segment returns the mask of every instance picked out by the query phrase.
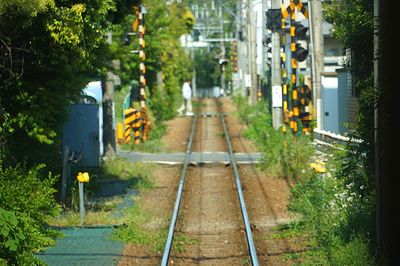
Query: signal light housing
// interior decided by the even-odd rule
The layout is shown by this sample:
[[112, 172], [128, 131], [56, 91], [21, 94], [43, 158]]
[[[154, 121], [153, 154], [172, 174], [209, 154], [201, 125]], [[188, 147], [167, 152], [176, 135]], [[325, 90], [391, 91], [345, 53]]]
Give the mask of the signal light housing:
[[295, 57], [295, 59], [299, 62], [303, 62], [307, 57], [309, 52], [308, 51], [308, 50], [302, 47], [301, 46], [300, 44], [296, 44]]
[[295, 37], [296, 35], [297, 39], [302, 39], [300, 40], [306, 39], [306, 34], [309, 28], [304, 26], [301, 24], [297, 24], [295, 28]]

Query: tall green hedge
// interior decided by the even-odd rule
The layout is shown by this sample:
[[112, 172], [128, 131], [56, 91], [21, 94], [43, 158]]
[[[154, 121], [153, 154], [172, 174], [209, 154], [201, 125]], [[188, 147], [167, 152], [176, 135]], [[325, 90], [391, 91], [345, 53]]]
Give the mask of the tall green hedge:
[[57, 214], [60, 208], [55, 201], [54, 194], [56, 190], [53, 187], [56, 177], [51, 175], [45, 176], [41, 172], [45, 166], [41, 165], [34, 168], [30, 168], [20, 165], [13, 167], [4, 167], [0, 165], [0, 259], [2, 259], [11, 265], [34, 265], [39, 262], [33, 257], [33, 252], [39, 250], [43, 247], [53, 243], [51, 236], [55, 234], [47, 228], [46, 223], [48, 218]]

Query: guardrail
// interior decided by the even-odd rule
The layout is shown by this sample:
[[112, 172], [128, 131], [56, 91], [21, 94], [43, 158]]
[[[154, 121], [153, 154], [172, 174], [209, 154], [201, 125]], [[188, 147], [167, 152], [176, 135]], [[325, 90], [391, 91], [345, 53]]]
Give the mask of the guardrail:
[[360, 144], [364, 141], [363, 140], [354, 138], [352, 138], [338, 134], [331, 132], [315, 128], [314, 130], [313, 128], [313, 133], [314, 139], [321, 141], [328, 144], [340, 144], [344, 145], [349, 144], [353, 144], [355, 145]]

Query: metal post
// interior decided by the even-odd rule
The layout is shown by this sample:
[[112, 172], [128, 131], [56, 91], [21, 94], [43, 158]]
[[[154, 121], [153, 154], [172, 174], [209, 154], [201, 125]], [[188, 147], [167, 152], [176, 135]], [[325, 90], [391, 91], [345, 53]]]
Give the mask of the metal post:
[[[221, 40], [220, 44], [221, 48], [221, 57], [222, 63], [220, 67], [221, 73], [221, 79], [220, 77], [221, 82], [221, 86], [222, 96], [226, 96], [225, 79], [225, 61], [224, 63], [225, 58], [226, 50], [225, 52], [224, 33], [224, 25], [222, 13], [221, 11], [220, 15], [221, 15], [220, 19], [221, 23], [221, 30], [222, 28], [221, 36]], [[221, 9], [222, 11], [222, 6]]]
[[80, 206], [80, 225], [83, 226], [83, 222], [85, 214], [84, 201], [84, 189], [83, 184], [82, 182], [78, 182], [79, 186], [79, 190]]
[[[375, 99], [374, 118], [374, 161], [375, 169], [374, 169], [376, 189], [376, 237], [377, 245], [378, 249], [381, 249], [383, 245], [382, 240], [382, 228], [381, 217], [382, 213], [381, 206], [382, 197], [381, 172], [381, 167], [380, 154], [381, 150], [380, 143], [380, 128], [379, 117], [380, 113], [379, 104], [377, 99]], [[374, 0], [374, 65], [374, 87], [378, 89], [379, 85], [379, 56], [380, 58], [379, 49], [379, 40], [380, 42], [379, 33], [380, 26], [379, 13], [379, 0]], [[378, 97], [376, 92], [374, 97]]]
[[65, 146], [64, 148], [63, 161], [62, 184], [61, 187], [61, 203], [64, 204], [65, 204], [66, 199], [67, 183], [70, 168], [69, 167], [69, 159], [68, 161], [69, 153], [69, 146]]

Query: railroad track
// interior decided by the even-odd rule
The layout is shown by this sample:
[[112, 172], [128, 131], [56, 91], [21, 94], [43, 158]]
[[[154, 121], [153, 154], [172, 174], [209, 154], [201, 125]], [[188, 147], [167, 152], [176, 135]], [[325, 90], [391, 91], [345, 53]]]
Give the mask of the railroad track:
[[[206, 112], [193, 117], [190, 135], [178, 187], [177, 195], [172, 215], [161, 265], [167, 265], [172, 262], [176, 265], [184, 265], [204, 261], [219, 265], [239, 265], [245, 262], [249, 262], [253, 265], [258, 265], [258, 261], [251, 228], [244, 199], [240, 177], [226, 125], [224, 115], [221, 111], [219, 102], [214, 99], [214, 106], [206, 105]], [[193, 149], [214, 151], [220, 149], [222, 144], [228, 152], [230, 165], [214, 165], [199, 167], [189, 167]], [[194, 248], [188, 246], [188, 251], [183, 254], [175, 252], [172, 248], [177, 233], [193, 239], [197, 243]], [[213, 115], [207, 115], [211, 110]]]

